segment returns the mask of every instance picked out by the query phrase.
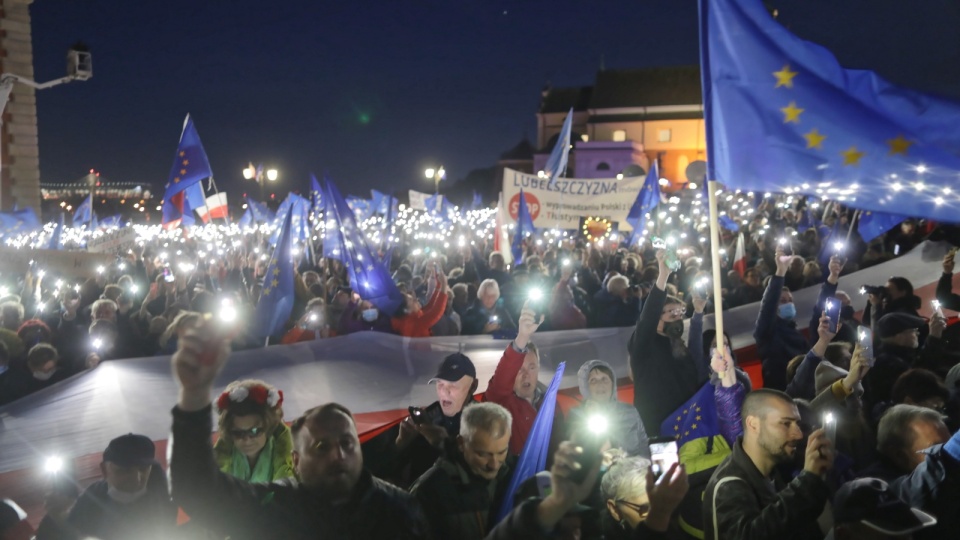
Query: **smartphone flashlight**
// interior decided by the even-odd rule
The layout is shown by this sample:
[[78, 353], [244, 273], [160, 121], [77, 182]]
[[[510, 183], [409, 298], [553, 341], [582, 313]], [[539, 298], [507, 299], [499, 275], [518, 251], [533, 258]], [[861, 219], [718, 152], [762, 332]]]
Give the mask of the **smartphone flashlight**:
[[57, 474], [63, 470], [63, 466], [64, 464], [62, 458], [55, 456], [51, 456], [46, 459], [44, 463], [44, 468], [45, 472], [53, 475]]
[[102, 274], [104, 272], [105, 268], [102, 266], [98, 266], [96, 271], [97, 271], [98, 274]]
[[541, 300], [543, 296], [542, 290], [538, 288], [532, 288], [528, 293], [528, 298], [535, 302]]
[[102, 346], [103, 344], [102, 339], [98, 338], [94, 338], [92, 342], [92, 345], [95, 350], [99, 350]]
[[562, 262], [562, 266], [566, 267], [570, 265], [571, 263], [570, 259], [563, 259]]

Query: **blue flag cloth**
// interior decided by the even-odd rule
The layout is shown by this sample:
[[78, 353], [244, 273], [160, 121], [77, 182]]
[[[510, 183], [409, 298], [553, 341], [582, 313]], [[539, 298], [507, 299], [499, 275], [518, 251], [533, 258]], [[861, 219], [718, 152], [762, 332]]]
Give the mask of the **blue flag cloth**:
[[62, 234], [64, 227], [64, 213], [60, 211], [58, 224], [57, 224], [55, 229], [51, 235], [50, 240], [47, 247], [48, 250], [61, 250], [61, 242]]
[[806, 208], [801, 215], [797, 223], [796, 228], [798, 232], [802, 233], [811, 228], [819, 225], [818, 221], [813, 216], [809, 208]]
[[[309, 217], [310, 203], [304, 198], [291, 192], [287, 196], [278, 208], [277, 215], [278, 219], [284, 219], [288, 209], [292, 212], [291, 224], [293, 237], [295, 242], [301, 242], [307, 240], [310, 235]], [[278, 222], [277, 227], [269, 240], [271, 244], [275, 244], [279, 238], [281, 229]]]
[[832, 256], [836, 251], [833, 247], [834, 242], [841, 239], [841, 235], [839, 225], [839, 217], [837, 217], [832, 228], [827, 234], [821, 236], [821, 250], [818, 257], [818, 261], [823, 267], [824, 271], [828, 271], [826, 266], [829, 262]]
[[101, 226], [108, 228], [117, 227], [122, 227], [122, 217], [119, 213], [102, 219], [100, 222]]
[[373, 208], [370, 201], [356, 196], [350, 195], [345, 199], [348, 206], [354, 213], [358, 220], [363, 221], [367, 219], [373, 215]]
[[89, 194], [77, 208], [73, 217], [73, 223], [75, 227], [81, 224], [90, 222], [92, 213], [92, 194]]
[[354, 214], [333, 182], [328, 181], [325, 196], [327, 200], [325, 205], [326, 233], [324, 244], [324, 256], [327, 256], [328, 242], [331, 250], [338, 250], [333, 258], [343, 261], [351, 286], [363, 299], [371, 302], [384, 314], [392, 316], [403, 301], [403, 296], [391, 278], [388, 270], [370, 247], [358, 226]]
[[514, 508], [514, 495], [523, 481], [546, 469], [547, 459], [556, 407], [556, 398], [565, 368], [565, 362], [560, 362], [544, 396], [537, 414], [515, 468], [498, 515], [497, 521], [504, 519]]
[[371, 206], [374, 213], [384, 215], [390, 213], [393, 206], [398, 205], [398, 200], [394, 197], [371, 188]]
[[311, 211], [315, 214], [322, 210], [322, 189], [315, 175], [311, 173], [311, 190], [310, 194], [311, 206]]
[[27, 233], [42, 228], [35, 212], [32, 208], [28, 207], [7, 213], [0, 213], [0, 236], [10, 236]]
[[478, 210], [483, 206], [483, 202], [482, 197], [479, 193], [474, 190], [473, 192], [472, 199], [470, 207], [470, 210]]
[[294, 267], [292, 255], [293, 236], [291, 229], [291, 223], [293, 212], [288, 209], [281, 224], [281, 233], [272, 257], [268, 263], [259, 299], [256, 307], [255, 318], [256, 323], [252, 328], [258, 337], [263, 338], [279, 335], [284, 329], [285, 323], [289, 318], [294, 304]]
[[697, 393], [664, 420], [660, 428], [660, 433], [664, 436], [672, 436], [677, 438], [677, 447], [682, 447], [686, 442], [705, 437], [720, 435], [720, 430], [714, 394], [714, 386], [708, 381]]
[[438, 194], [434, 194], [426, 198], [424, 202], [427, 212], [434, 215], [439, 215], [441, 211], [442, 205], [443, 196]]
[[565, 120], [560, 132], [555, 146], [545, 164], [544, 173], [549, 180], [549, 185], [553, 186], [558, 177], [565, 175], [567, 167], [570, 147], [570, 142], [572, 127], [573, 108], [571, 108]]
[[274, 214], [269, 209], [265, 203], [259, 202], [248, 196], [247, 201], [249, 210], [251, 210], [251, 214], [254, 222], [261, 223], [272, 223], [275, 218]]
[[718, 217], [718, 224], [725, 229], [731, 231], [735, 232], [739, 230], [739, 225], [731, 218], [725, 214]]
[[[176, 226], [176, 220], [181, 219], [184, 214], [189, 214], [191, 210], [185, 203], [184, 191], [193, 186], [198, 185], [204, 179], [212, 176], [212, 170], [198, 134], [189, 113], [185, 119], [179, 143], [166, 185], [163, 200], [163, 214], [162, 223], [166, 226]], [[196, 200], [196, 190], [193, 190], [193, 210], [205, 205]], [[201, 200], [203, 197], [202, 186], [199, 191]]]
[[960, 167], [960, 104], [895, 86], [869, 71], [842, 68], [829, 50], [795, 36], [771, 16], [761, 0], [700, 0], [701, 65], [710, 178], [735, 189], [830, 196], [855, 208], [885, 212], [895, 209], [899, 213], [953, 222], [958, 220], [956, 209], [960, 193], [955, 187]]
[[528, 210], [524, 193], [522, 189], [519, 191], [517, 216], [518, 215], [517, 223], [513, 240], [511, 244], [511, 248], [514, 261], [518, 263], [522, 262], [523, 256], [523, 241], [527, 236], [532, 235], [535, 231], [532, 219]]
[[628, 223], [636, 230], [643, 230], [643, 221], [646, 214], [653, 211], [660, 202], [659, 171], [658, 163], [655, 159], [651, 164], [651, 166], [644, 183], [639, 192], [626, 218]]
[[862, 211], [857, 226], [857, 230], [864, 241], [868, 242], [880, 236], [909, 218], [903, 215], [869, 211]]
[[206, 206], [206, 198], [201, 181], [184, 189], [183, 214], [190, 214], [192, 218], [192, 213]]
[[254, 224], [253, 214], [252, 212], [252, 208], [248, 203], [248, 207], [240, 219], [237, 223], [238, 227], [243, 228], [248, 227]]

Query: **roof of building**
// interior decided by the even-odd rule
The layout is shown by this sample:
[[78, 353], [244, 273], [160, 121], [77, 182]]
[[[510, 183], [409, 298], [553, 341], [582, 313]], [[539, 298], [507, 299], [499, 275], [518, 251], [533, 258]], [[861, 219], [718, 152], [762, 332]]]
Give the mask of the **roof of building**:
[[590, 103], [593, 87], [589, 86], [582, 87], [548, 88], [543, 91], [540, 108], [540, 113], [565, 113], [569, 111], [571, 107], [576, 111], [586, 111]]
[[511, 161], [532, 160], [535, 149], [529, 140], [525, 136], [524, 139], [515, 146], [500, 155], [500, 161]]
[[598, 72], [589, 105], [590, 109], [654, 106], [685, 105], [700, 105], [702, 101], [699, 66], [679, 66], [624, 70], [606, 70]]

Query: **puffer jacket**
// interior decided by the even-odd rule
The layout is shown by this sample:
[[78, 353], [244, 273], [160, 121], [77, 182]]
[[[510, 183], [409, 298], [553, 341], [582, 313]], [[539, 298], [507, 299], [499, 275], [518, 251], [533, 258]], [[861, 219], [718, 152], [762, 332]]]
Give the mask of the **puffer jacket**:
[[[591, 413], [604, 414], [607, 418], [611, 446], [621, 448], [631, 456], [639, 455], [650, 459], [649, 441], [645, 428], [637, 410], [631, 405], [617, 400], [617, 379], [611, 366], [602, 360], [590, 360], [582, 365], [578, 372], [579, 390], [585, 401], [584, 405], [571, 409], [570, 413], [570, 423], [573, 429], [584, 424]], [[608, 375], [613, 383], [612, 394], [609, 400], [602, 403], [591, 398], [588, 381], [590, 372], [595, 369], [600, 369]]]
[[742, 439], [738, 439], [731, 454], [720, 464], [708, 483], [703, 500], [704, 539], [709, 540], [796, 540], [819, 539], [824, 536], [816, 523], [830, 495], [826, 482], [817, 475], [804, 471], [786, 485], [775, 471], [772, 484], [763, 476], [743, 449]]
[[210, 439], [212, 429], [211, 408], [207, 407], [198, 411], [187, 412], [174, 408], [171, 444], [170, 477], [173, 499], [192, 519], [213, 532], [236, 540], [273, 538], [312, 540], [318, 538], [357, 539], [385, 538], [409, 540], [430, 538], [429, 527], [418, 503], [406, 492], [363, 471], [349, 499], [336, 505], [317, 492], [289, 478], [268, 484], [253, 484], [239, 480], [218, 470]]
[[453, 449], [438, 459], [436, 463], [414, 483], [410, 491], [423, 508], [435, 539], [482, 540], [495, 524], [495, 518], [510, 482], [512, 459], [502, 465], [495, 480], [486, 480], [471, 473], [458, 449]]

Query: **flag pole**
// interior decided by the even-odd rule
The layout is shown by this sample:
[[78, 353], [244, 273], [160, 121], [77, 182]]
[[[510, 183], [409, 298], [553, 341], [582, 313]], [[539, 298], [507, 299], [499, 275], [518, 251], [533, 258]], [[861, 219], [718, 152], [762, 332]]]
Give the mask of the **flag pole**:
[[718, 215], [717, 186], [717, 181], [709, 181], [708, 183], [711, 248], [713, 275], [713, 291], [714, 317], [717, 345], [717, 350], [723, 351], [724, 340], [722, 310], [722, 283], [721, 279], [722, 273], [720, 251], [720, 240]]
[[849, 245], [850, 240], [855, 226], [858, 219], [862, 211], [860, 210], [856, 210], [853, 215], [850, 222], [848, 229], [847, 237], [846, 238], [845, 245]]

